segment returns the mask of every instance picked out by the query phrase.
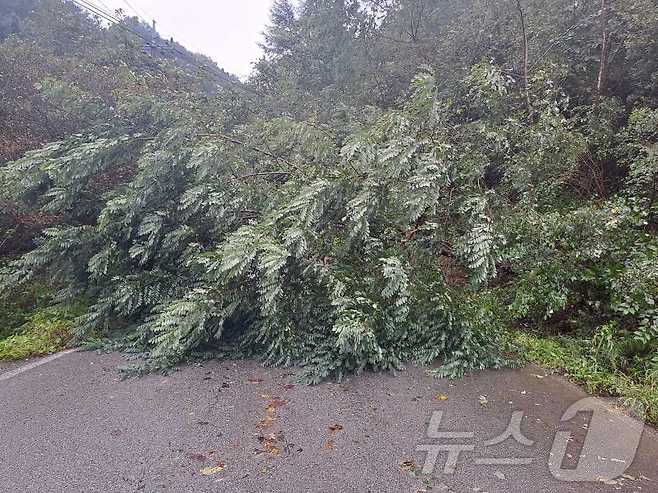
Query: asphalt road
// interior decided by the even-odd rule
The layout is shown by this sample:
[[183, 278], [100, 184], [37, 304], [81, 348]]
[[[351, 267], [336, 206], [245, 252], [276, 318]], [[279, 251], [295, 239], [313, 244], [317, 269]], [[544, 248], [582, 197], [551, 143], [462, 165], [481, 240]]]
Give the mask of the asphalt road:
[[[488, 492], [658, 492], [658, 433], [645, 426], [636, 458], [621, 456], [639, 430], [621, 411], [612, 408], [602, 421], [600, 411], [580, 413], [572, 421], [560, 421], [568, 407], [586, 397], [581, 390], [534, 367], [517, 370], [485, 371], [457, 381], [435, 380], [418, 367], [396, 374], [364, 374], [345, 381], [304, 388], [290, 384], [295, 369], [268, 369], [252, 361], [216, 361], [185, 367], [168, 376], [154, 375], [122, 381], [115, 367], [123, 361], [119, 354], [71, 353], [41, 365], [13, 364], [0, 369], [0, 491], [5, 492], [333, 492], [417, 492], [421, 491]], [[554, 477], [574, 473], [579, 459], [589, 463], [589, 482], [562, 481]], [[552, 449], [556, 431], [572, 431], [566, 450]], [[437, 454], [434, 472], [423, 473], [429, 449]], [[599, 474], [607, 468], [620, 468], [623, 475], [609, 481]], [[459, 451], [453, 471], [445, 468], [450, 448]], [[427, 428], [435, 411], [443, 411], [440, 427]], [[511, 425], [519, 431], [503, 441], [495, 439]], [[458, 436], [440, 436], [441, 432], [461, 432]]]

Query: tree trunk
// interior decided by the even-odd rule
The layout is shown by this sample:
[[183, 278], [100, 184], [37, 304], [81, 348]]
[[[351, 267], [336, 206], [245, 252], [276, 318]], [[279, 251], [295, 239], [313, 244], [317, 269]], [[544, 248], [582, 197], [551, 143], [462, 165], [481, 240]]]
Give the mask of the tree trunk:
[[610, 41], [610, 34], [608, 31], [609, 5], [608, 0], [601, 0], [601, 52], [598, 77], [595, 94], [595, 104], [598, 104], [600, 97], [604, 95], [605, 91], [607, 71], [607, 65]]
[[520, 19], [522, 32], [523, 50], [523, 67], [524, 89], [527, 107], [530, 112], [531, 107], [531, 103], [529, 83], [529, 64], [528, 41], [524, 15], [520, 0], [516, 0], [516, 4]]

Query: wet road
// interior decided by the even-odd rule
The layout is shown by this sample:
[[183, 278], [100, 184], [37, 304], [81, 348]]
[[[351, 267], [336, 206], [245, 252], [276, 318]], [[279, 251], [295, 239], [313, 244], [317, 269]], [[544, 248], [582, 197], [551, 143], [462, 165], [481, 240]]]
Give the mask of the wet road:
[[[562, 415], [572, 405], [587, 397], [580, 389], [535, 367], [478, 373], [455, 382], [428, 377], [424, 369], [412, 367], [397, 374], [363, 374], [342, 382], [306, 387], [291, 384], [296, 370], [264, 368], [254, 361], [215, 361], [185, 367], [168, 376], [154, 375], [122, 381], [116, 367], [124, 361], [121, 355], [74, 352], [39, 365], [13, 364], [0, 369], [0, 492], [280, 492], [419, 492], [423, 491], [486, 492], [658, 492], [658, 433], [645, 427], [636, 457], [623, 456], [632, 445], [638, 430], [620, 411], [613, 410], [600, 421], [591, 417], [600, 411], [578, 413], [572, 420], [561, 422]], [[572, 431], [563, 451], [554, 447], [554, 438], [557, 432]], [[560, 481], [576, 471], [583, 471], [590, 481]], [[606, 481], [605, 471], [620, 470], [623, 475]], [[575, 469], [579, 460], [590, 468]]]

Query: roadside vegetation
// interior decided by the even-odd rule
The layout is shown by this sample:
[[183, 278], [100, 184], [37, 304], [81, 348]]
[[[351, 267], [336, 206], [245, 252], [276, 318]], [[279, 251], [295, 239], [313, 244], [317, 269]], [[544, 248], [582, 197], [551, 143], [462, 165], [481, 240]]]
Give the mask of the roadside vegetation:
[[[141, 371], [168, 368], [201, 351], [259, 357], [271, 365], [302, 365], [304, 382], [315, 382], [367, 369], [386, 370], [440, 359], [439, 376], [458, 377], [469, 371], [508, 365], [522, 357], [562, 370], [589, 389], [644, 403], [655, 420], [658, 365], [658, 8], [655, 0], [576, 2], [568, 0], [305, 0], [297, 7], [284, 0], [275, 1], [261, 59], [244, 84], [131, 17], [109, 26], [67, 1], [35, 1], [16, 4], [0, 45], [4, 124], [0, 129], [0, 197], [4, 255], [11, 258], [1, 275], [5, 297], [37, 281], [54, 289], [51, 306], [86, 298], [89, 308], [70, 324], [74, 342], [104, 335], [145, 356]], [[59, 326], [28, 319], [46, 334], [60, 334]], [[2, 348], [31, 335], [29, 327]]]
[[75, 325], [75, 320], [86, 312], [86, 304], [81, 300], [71, 300], [65, 303], [54, 304], [52, 288], [43, 283], [32, 283], [19, 289], [14, 290], [11, 297], [6, 296], [0, 300], [0, 361], [11, 360], [18, 360], [51, 353], [64, 349], [72, 338], [72, 332]]
[[644, 416], [648, 422], [658, 426], [658, 383], [655, 375], [648, 375], [625, 370], [610, 360], [607, 354], [601, 355], [600, 348], [594, 346], [589, 338], [575, 338], [571, 336], [550, 336], [525, 332], [512, 332], [513, 341], [523, 349], [523, 356], [525, 360], [563, 375], [573, 382], [584, 387], [590, 394], [617, 397], [626, 405], [637, 412], [638, 416]]
[[18, 327], [15, 333], [0, 340], [0, 360], [17, 360], [56, 352], [65, 348], [72, 337], [72, 330], [74, 326], [74, 320], [84, 312], [81, 306], [63, 307], [35, 310], [24, 324]]

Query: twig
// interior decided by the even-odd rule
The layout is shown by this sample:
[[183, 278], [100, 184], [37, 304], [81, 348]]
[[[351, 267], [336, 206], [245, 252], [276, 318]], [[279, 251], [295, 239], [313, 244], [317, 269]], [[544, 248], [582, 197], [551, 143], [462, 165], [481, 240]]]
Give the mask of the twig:
[[238, 176], [235, 178], [240, 180], [259, 176], [269, 176], [267, 175], [276, 176], [287, 176], [292, 174], [291, 172], [283, 171], [271, 171], [269, 172], [257, 172], [246, 174], [247, 175]]
[[216, 137], [221, 139], [227, 142], [231, 143], [245, 147], [277, 160], [286, 164], [292, 168], [295, 168], [290, 162], [280, 156], [278, 156], [264, 149], [248, 144], [233, 137], [225, 135], [221, 133], [214, 133], [212, 134], [205, 134], [201, 136], [206, 137]]

